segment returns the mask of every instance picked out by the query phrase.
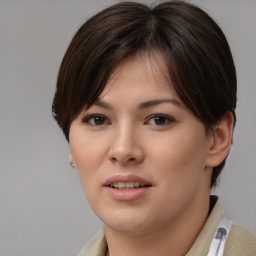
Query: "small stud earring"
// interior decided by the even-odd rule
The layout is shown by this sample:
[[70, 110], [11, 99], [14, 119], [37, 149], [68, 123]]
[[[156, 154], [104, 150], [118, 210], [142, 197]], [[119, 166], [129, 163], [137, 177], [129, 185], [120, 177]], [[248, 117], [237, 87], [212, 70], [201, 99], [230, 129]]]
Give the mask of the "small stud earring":
[[70, 167], [74, 168], [74, 164], [71, 160], [70, 163]]

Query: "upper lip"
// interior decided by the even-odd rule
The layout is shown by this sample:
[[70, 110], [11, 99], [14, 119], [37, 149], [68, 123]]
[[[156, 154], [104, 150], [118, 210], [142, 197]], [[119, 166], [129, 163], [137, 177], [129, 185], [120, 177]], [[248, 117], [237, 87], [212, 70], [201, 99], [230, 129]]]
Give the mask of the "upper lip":
[[109, 186], [111, 184], [121, 182], [139, 182], [144, 185], [152, 185], [149, 181], [138, 176], [134, 175], [113, 175], [104, 182], [103, 186]]

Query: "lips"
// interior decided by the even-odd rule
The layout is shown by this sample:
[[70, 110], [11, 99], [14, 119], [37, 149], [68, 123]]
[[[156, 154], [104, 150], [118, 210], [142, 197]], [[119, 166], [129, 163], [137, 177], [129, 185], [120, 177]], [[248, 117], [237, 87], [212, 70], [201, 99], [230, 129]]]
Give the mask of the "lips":
[[135, 175], [114, 175], [105, 181], [104, 186], [107, 186], [115, 188], [129, 188], [133, 187], [134, 188], [138, 187], [151, 186], [152, 184], [148, 181], [147, 180]]
[[135, 175], [129, 175], [125, 176], [121, 175], [115, 175], [106, 180], [104, 184], [109, 195], [114, 199], [120, 201], [124, 201], [135, 200], [141, 197], [146, 193], [149, 191], [152, 186], [152, 184], [148, 181], [142, 178]]

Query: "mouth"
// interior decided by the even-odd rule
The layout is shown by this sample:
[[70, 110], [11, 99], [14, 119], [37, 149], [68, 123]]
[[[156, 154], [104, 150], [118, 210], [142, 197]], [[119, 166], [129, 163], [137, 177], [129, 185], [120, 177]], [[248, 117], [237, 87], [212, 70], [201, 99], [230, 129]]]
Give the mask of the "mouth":
[[106, 189], [108, 195], [113, 199], [119, 201], [131, 201], [136, 200], [143, 197], [147, 195], [153, 186], [153, 184], [146, 180], [142, 178], [135, 175], [115, 175], [106, 180], [106, 181], [103, 185]]
[[115, 182], [108, 185], [110, 187], [114, 189], [121, 190], [129, 190], [152, 186], [153, 185], [150, 185], [144, 184], [138, 181], [131, 181], [127, 182]]

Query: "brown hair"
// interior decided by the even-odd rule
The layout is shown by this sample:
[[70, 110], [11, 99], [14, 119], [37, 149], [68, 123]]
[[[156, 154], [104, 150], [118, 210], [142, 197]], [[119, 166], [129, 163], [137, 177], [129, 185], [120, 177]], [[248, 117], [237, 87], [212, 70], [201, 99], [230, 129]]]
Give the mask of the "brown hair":
[[[69, 140], [69, 130], [71, 123], [84, 107], [88, 108], [96, 101], [106, 85], [117, 64], [126, 56], [140, 52], [151, 52], [156, 50], [162, 54], [169, 73], [168, 74], [176, 92], [182, 101], [205, 126], [208, 131], [227, 111], [232, 111], [235, 121], [236, 93], [236, 72], [231, 52], [225, 36], [222, 31], [209, 15], [196, 6], [180, 1], [168, 1], [151, 8], [143, 4], [132, 2], [121, 2], [105, 9], [89, 19], [82, 25], [73, 38], [66, 52], [61, 64], [57, 81], [57, 87], [52, 107], [53, 115], [59, 125], [62, 129], [67, 140]], [[211, 183], [211, 188], [217, 184], [217, 179], [225, 163], [226, 158], [220, 165], [214, 168]]]

